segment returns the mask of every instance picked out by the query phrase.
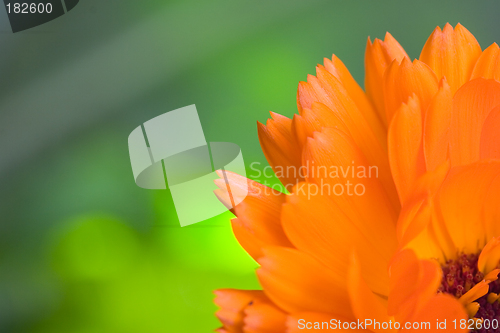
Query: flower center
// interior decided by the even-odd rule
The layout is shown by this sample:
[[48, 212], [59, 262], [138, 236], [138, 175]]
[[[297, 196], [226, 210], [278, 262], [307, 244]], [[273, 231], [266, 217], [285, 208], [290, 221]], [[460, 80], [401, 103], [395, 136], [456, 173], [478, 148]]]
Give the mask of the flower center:
[[[483, 280], [484, 274], [478, 270], [477, 265], [479, 254], [462, 254], [455, 260], [449, 260], [446, 264], [442, 265], [443, 276], [440, 287], [438, 289], [438, 293], [447, 293], [459, 298], [478, 283]], [[489, 284], [489, 291], [486, 295], [474, 301], [480, 304], [480, 308], [473, 318], [487, 319], [491, 322], [493, 319], [500, 320], [500, 301], [488, 297], [491, 293], [500, 294], [500, 281], [498, 280]], [[474, 330], [473, 332], [489, 332], [483, 328]]]
[[443, 278], [440, 286], [437, 292], [447, 293], [459, 298], [478, 283], [483, 280], [484, 276], [477, 268], [478, 255], [474, 254], [461, 254], [457, 260], [449, 260], [446, 264], [442, 265], [443, 274]]

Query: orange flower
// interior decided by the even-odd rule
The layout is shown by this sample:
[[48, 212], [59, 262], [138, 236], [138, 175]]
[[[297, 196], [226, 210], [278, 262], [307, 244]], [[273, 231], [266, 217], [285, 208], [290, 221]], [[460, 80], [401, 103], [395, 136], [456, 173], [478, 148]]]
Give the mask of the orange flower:
[[[437, 27], [426, 43], [418, 60], [411, 61], [399, 43], [388, 33], [384, 40], [367, 41], [365, 93], [352, 77], [342, 62], [335, 56], [317, 67], [316, 74], [299, 83], [297, 101], [299, 113], [291, 119], [273, 113], [266, 125], [258, 123], [259, 139], [267, 160], [290, 194], [284, 194], [235, 174], [226, 173], [234, 189], [249, 187], [248, 196], [234, 210], [233, 230], [238, 241], [261, 266], [257, 272], [263, 291], [218, 290], [216, 302], [222, 309], [216, 314], [224, 325], [218, 332], [299, 332], [309, 328], [324, 331], [347, 324], [368, 320], [374, 324], [352, 330], [387, 331], [373, 323], [401, 324], [388, 329], [394, 331], [411, 328], [402, 325], [429, 322], [430, 331], [438, 331], [437, 322], [447, 321], [447, 330], [468, 331], [470, 324], [465, 320], [470, 317], [476, 331], [487, 332], [481, 325], [500, 318], [500, 284], [497, 280], [500, 251], [500, 49], [495, 43], [483, 52], [475, 38], [460, 24], [454, 28], [447, 24], [443, 30]], [[223, 203], [231, 203], [224, 182], [219, 179], [216, 193]], [[244, 195], [235, 190], [233, 196]]]

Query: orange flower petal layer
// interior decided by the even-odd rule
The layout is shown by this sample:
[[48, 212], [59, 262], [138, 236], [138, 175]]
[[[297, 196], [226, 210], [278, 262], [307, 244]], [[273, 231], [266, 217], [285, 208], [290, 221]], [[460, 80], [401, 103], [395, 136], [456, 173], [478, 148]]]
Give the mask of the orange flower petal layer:
[[481, 47], [473, 35], [459, 23], [454, 29], [450, 24], [446, 24], [443, 30], [437, 27], [427, 41], [420, 55], [420, 60], [427, 64], [436, 74], [438, 78], [446, 77], [453, 94], [461, 86], [468, 81], [477, 60], [481, 54]]
[[477, 78], [494, 79], [500, 82], [500, 49], [496, 43], [494, 43], [484, 50], [479, 58], [476, 63], [470, 79], [472, 80]]
[[500, 159], [500, 106], [497, 106], [490, 111], [490, 113], [486, 119], [484, 125], [482, 129], [480, 145], [480, 159]]
[[243, 333], [263, 333], [284, 332], [286, 328], [287, 315], [271, 303], [259, 303], [257, 302], [247, 307], [244, 311], [245, 316], [244, 319], [244, 326]]
[[495, 107], [500, 104], [500, 83], [496, 81], [479, 78], [467, 83], [458, 90], [453, 99], [453, 104], [450, 135], [450, 155], [452, 166], [464, 165], [478, 161], [480, 157], [480, 147], [481, 133], [486, 120], [491, 110]]
[[304, 108], [302, 111], [301, 115], [294, 115], [292, 123], [292, 127], [299, 143], [302, 149], [305, 145], [308, 137], [313, 137], [313, 133], [317, 131], [321, 131], [324, 127], [328, 127], [340, 129], [347, 132], [347, 128], [342, 120], [333, 111], [323, 104], [318, 102], [313, 102], [311, 108], [312, 109]]
[[[275, 113], [271, 112], [272, 119], [268, 119], [266, 126], [258, 122], [258, 134], [261, 147], [267, 160], [275, 172], [275, 174], [279, 169], [283, 170], [290, 166], [294, 167], [298, 169], [300, 167], [301, 157], [301, 151], [297, 147], [297, 143], [294, 135], [292, 132], [292, 120], [288, 118]], [[281, 182], [286, 186], [290, 184], [293, 185], [297, 183], [300, 179], [289, 177], [289, 173], [283, 172], [281, 173], [284, 177], [280, 178]]]
[[454, 320], [459, 323], [463, 320], [467, 320], [468, 318], [467, 314], [460, 302], [450, 295], [439, 294], [430, 299], [420, 312], [412, 317], [411, 322], [416, 323], [414, 322], [422, 323], [431, 322], [430, 329], [421, 329], [423, 328], [406, 330], [403, 332], [421, 332], [423, 331], [433, 333], [440, 333], [444, 330], [436, 328], [436, 323], [446, 321], [446, 331], [461, 332], [468, 332], [468, 329], [460, 329], [458, 324], [456, 329], [450, 327]]
[[[253, 181], [229, 171], [225, 171], [225, 175], [230, 185], [233, 197], [239, 197], [241, 192], [245, 191], [245, 185], [248, 190], [247, 196], [233, 209], [238, 218], [232, 220], [233, 231], [236, 237], [245, 250], [255, 259], [257, 259], [262, 256], [262, 248], [269, 245], [286, 246], [292, 246], [285, 235], [282, 228], [280, 218], [282, 205], [285, 201], [286, 195]], [[219, 188], [215, 193], [221, 201], [227, 203], [229, 199], [226, 183], [223, 178], [214, 181]]]
[[432, 98], [438, 90], [438, 79], [432, 70], [423, 62], [416, 60], [412, 62], [405, 57], [400, 63], [394, 61], [387, 69], [384, 76], [384, 98], [386, 115], [389, 125], [393, 116], [403, 103], [407, 103], [409, 98], [414, 94], [418, 97], [422, 109], [425, 110], [429, 104]]
[[[348, 275], [349, 279], [348, 288], [352, 306], [356, 317], [362, 321], [369, 319], [380, 322], [389, 322], [390, 318], [387, 313], [386, 305], [381, 302], [380, 297], [377, 297], [368, 286], [364, 280], [361, 273], [361, 267], [356, 255], [352, 255]], [[379, 330], [375, 329], [374, 332], [379, 332], [386, 331], [381, 329]]]
[[324, 61], [324, 65], [327, 70], [341, 81], [350, 97], [354, 102], [369, 124], [375, 135], [381, 144], [385, 147], [386, 141], [386, 128], [382, 120], [363, 90], [354, 79], [340, 59], [333, 54], [332, 60], [326, 59]]
[[214, 303], [222, 309], [216, 311], [216, 315], [228, 332], [243, 332], [244, 318], [244, 311], [251, 303], [256, 301], [265, 302], [267, 298], [262, 291], [227, 289], [221, 289], [214, 292], [216, 296]]
[[365, 87], [367, 95], [375, 105], [379, 117], [387, 128], [388, 122], [386, 115], [383, 88], [383, 79], [386, 68], [395, 60], [399, 63], [405, 58], [409, 58], [405, 51], [397, 41], [393, 38], [391, 34], [387, 33], [386, 34], [384, 41], [377, 39], [372, 43], [368, 37], [365, 55]]
[[268, 297], [281, 308], [289, 313], [304, 312], [313, 312], [332, 313], [349, 318], [353, 317], [345, 284], [345, 280], [337, 274], [308, 255], [295, 249], [272, 247], [264, 250], [265, 256], [259, 260], [261, 267], [257, 271], [258, 278]]
[[423, 138], [423, 146], [426, 165], [426, 170], [433, 170], [437, 167], [445, 162], [448, 156], [449, 148], [449, 134], [451, 122], [452, 106], [452, 93], [448, 84], [444, 78], [440, 82], [438, 91], [431, 101], [425, 115]]
[[[498, 179], [500, 175], [500, 161], [486, 161], [476, 163], [463, 167], [452, 169], [447, 179], [443, 184], [441, 189], [437, 196], [437, 200], [439, 207], [439, 214], [451, 237], [456, 248], [466, 253], [477, 253], [481, 250], [488, 240], [486, 237], [490, 234], [489, 230], [498, 230], [498, 220], [493, 219], [485, 213], [489, 197], [492, 196], [492, 185], [499, 184]], [[496, 189], [496, 195], [493, 196], [497, 207], [500, 197], [500, 193]]]
[[403, 104], [396, 113], [391, 123], [388, 136], [389, 148], [389, 158], [394, 181], [398, 190], [400, 200], [404, 205], [418, 177], [424, 173], [425, 169], [422, 141], [422, 121], [421, 108], [418, 100], [415, 96], [408, 100], [408, 104]]

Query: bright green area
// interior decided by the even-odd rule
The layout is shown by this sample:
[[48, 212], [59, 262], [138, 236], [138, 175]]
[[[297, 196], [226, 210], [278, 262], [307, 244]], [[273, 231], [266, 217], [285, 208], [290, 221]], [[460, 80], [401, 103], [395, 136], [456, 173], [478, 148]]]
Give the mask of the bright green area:
[[[63, 124], [46, 131], [47, 142], [32, 146], [26, 158], [1, 175], [0, 202], [0, 332], [95, 333], [188, 333], [209, 332], [218, 326], [212, 292], [218, 288], [259, 288], [254, 272], [257, 265], [238, 245], [229, 226], [230, 213], [186, 228], [179, 228], [168, 191], [145, 191], [134, 184], [127, 151], [127, 135], [141, 123], [164, 112], [196, 103], [207, 140], [233, 142], [241, 146], [246, 165], [262, 170], [266, 165], [257, 140], [256, 121], [265, 122], [269, 109], [291, 117], [296, 110], [295, 102], [297, 83], [313, 73], [315, 64], [335, 53], [344, 61], [358, 81], [362, 82], [364, 49], [367, 36], [382, 38], [388, 30], [402, 43], [412, 57], [418, 57], [419, 50], [436, 25], [460, 22], [475, 34], [483, 47], [500, 40], [498, 13], [499, 5], [493, 1], [251, 1], [229, 0], [199, 1], [117, 1], [83, 0], [70, 14], [33, 32], [13, 37], [7, 34], [0, 36], [0, 43], [7, 59], [1, 74], [0, 115], [23, 110], [1, 110], [2, 101], [18, 93], [29, 101], [30, 84], [42, 81], [48, 106], [31, 105], [28, 110], [33, 117], [43, 112], [44, 118], [58, 120], [73, 109], [57, 103], [57, 99], [75, 93], [75, 105], [90, 105], [85, 111], [71, 116], [73, 127]], [[112, 86], [99, 86], [110, 74], [95, 74], [90, 82], [79, 79], [97, 65], [119, 68]], [[50, 90], [54, 73], [69, 80], [56, 91]], [[125, 45], [118, 55], [106, 46]], [[118, 86], [118, 99], [111, 93]], [[277, 180], [260, 178], [274, 185]]]

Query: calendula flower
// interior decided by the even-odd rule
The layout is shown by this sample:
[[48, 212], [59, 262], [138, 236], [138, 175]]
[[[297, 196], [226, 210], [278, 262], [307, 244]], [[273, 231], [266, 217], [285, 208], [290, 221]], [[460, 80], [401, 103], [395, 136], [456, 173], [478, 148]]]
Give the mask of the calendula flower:
[[[405, 330], [443, 331], [437, 324], [446, 321], [446, 330], [490, 332], [500, 318], [500, 284], [497, 279], [500, 256], [500, 50], [496, 43], [483, 51], [472, 34], [459, 24], [454, 28], [447, 24], [443, 30], [436, 28], [427, 41], [418, 60], [411, 61], [402, 46], [388, 33], [384, 40], [368, 41], [365, 59], [365, 91], [358, 85], [342, 62], [335, 56], [317, 67], [316, 75], [299, 84], [297, 99], [299, 113], [291, 119], [274, 113], [266, 125], [258, 123], [259, 139], [267, 160], [290, 194], [284, 194], [238, 175], [226, 172], [233, 196], [247, 196], [233, 211], [237, 217], [231, 221], [234, 233], [242, 246], [261, 265], [256, 274], [264, 291], [218, 290], [216, 302], [221, 308], [217, 314], [224, 326], [218, 332], [301, 332], [305, 329], [330, 330], [361, 321], [367, 326], [349, 328], [376, 332]], [[225, 181], [219, 180], [216, 195], [230, 207], [230, 200]], [[415, 323], [430, 322], [430, 327], [415, 327]]]

